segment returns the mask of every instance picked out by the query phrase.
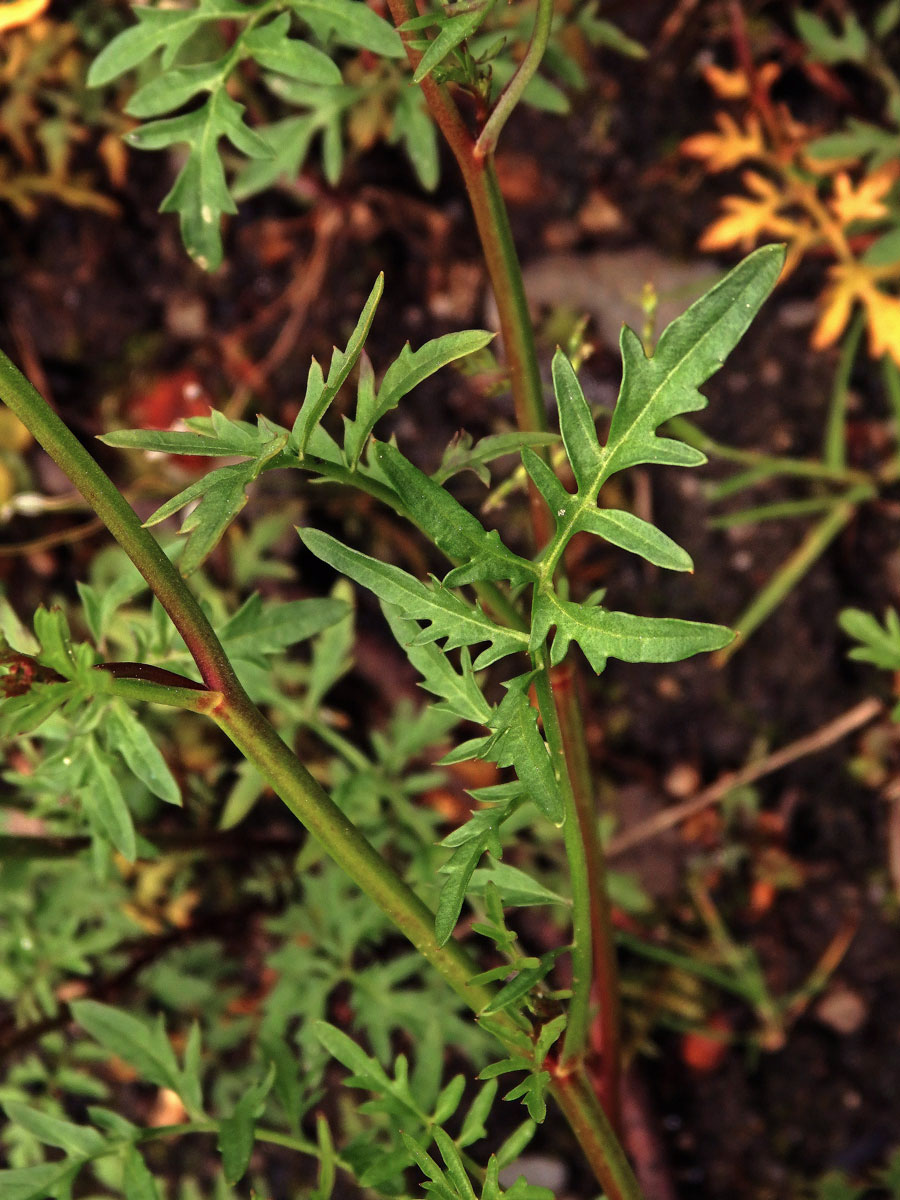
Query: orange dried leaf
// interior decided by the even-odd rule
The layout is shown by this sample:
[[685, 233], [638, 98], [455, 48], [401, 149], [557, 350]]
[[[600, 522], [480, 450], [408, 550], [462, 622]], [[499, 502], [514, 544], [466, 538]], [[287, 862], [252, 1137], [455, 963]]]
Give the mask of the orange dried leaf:
[[747, 116], [745, 126], [741, 127], [733, 118], [724, 113], [718, 113], [715, 117], [719, 132], [711, 131], [694, 135], [682, 142], [681, 151], [686, 155], [705, 161], [709, 169], [714, 172], [730, 169], [750, 159], [766, 158], [767, 151], [760, 122], [753, 113]]
[[28, 23], [37, 18], [49, 6], [49, 0], [13, 0], [13, 2], [0, 5], [0, 32]]
[[877, 286], [872, 270], [861, 263], [855, 262], [848, 264], [839, 264], [831, 269], [829, 285], [823, 294], [824, 310], [814, 331], [811, 344], [816, 348], [822, 348], [834, 343], [844, 331], [855, 303], [864, 305], [868, 328], [869, 350], [873, 357], [879, 358], [887, 354], [900, 366], [900, 297], [884, 292]]
[[865, 177], [855, 189], [848, 173], [844, 171], [839, 172], [834, 179], [834, 191], [830, 201], [830, 207], [843, 226], [848, 226], [856, 220], [877, 220], [887, 215], [889, 210], [884, 200], [896, 180], [900, 165], [891, 161]]
[[727, 196], [721, 204], [726, 213], [709, 227], [699, 243], [703, 250], [715, 250], [740, 245], [749, 250], [763, 235], [792, 241], [797, 238], [808, 239], [808, 229], [802, 222], [782, 214], [781, 209], [788, 200], [771, 180], [755, 172], [745, 172], [743, 181], [751, 196]]
[[839, 264], [829, 271], [829, 283], [822, 295], [823, 310], [812, 336], [811, 345], [816, 349], [822, 349], [832, 344], [840, 337], [847, 325], [855, 302], [860, 296], [861, 284], [860, 277], [861, 273], [855, 264]]
[[887, 353], [895, 363], [900, 367], [900, 297], [887, 294], [872, 285], [863, 298], [867, 313], [869, 330], [869, 348], [873, 357], [879, 358]]
[[722, 99], [731, 100], [744, 98], [748, 96], [750, 90], [748, 77], [740, 69], [732, 71], [719, 67], [714, 64], [709, 64], [703, 70], [703, 77], [713, 92]]

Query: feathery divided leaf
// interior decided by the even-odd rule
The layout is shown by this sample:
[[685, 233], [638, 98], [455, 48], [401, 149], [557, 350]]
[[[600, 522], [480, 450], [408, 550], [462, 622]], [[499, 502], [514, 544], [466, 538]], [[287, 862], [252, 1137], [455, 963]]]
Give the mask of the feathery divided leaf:
[[450, 571], [444, 580], [445, 586], [460, 586], [479, 580], [508, 580], [514, 585], [536, 580], [537, 570], [531, 562], [515, 554], [504, 545], [496, 531], [487, 531], [476, 517], [463, 508], [448, 491], [422, 472], [393, 446], [383, 443], [376, 443], [373, 454], [374, 462], [382, 469], [407, 510], [415, 515], [416, 522], [450, 558], [461, 560], [461, 564]]
[[345, 457], [349, 466], [355, 467], [359, 461], [368, 438], [378, 421], [396, 406], [403, 397], [426, 379], [448, 364], [484, 348], [494, 338], [494, 334], [486, 331], [470, 330], [448, 334], [430, 341], [414, 352], [407, 343], [385, 373], [380, 386], [376, 391], [371, 378], [360, 388], [355, 418], [345, 418], [346, 429], [344, 445]]
[[500, 827], [522, 803], [522, 798], [513, 797], [504, 803], [476, 811], [469, 820], [446, 837], [440, 844], [454, 852], [439, 870], [444, 879], [436, 908], [435, 935], [440, 946], [448, 941], [456, 925], [474, 872], [484, 854], [489, 852], [494, 859], [501, 859], [503, 850], [499, 834]]
[[605, 447], [600, 445], [591, 412], [571, 365], [559, 350], [553, 361], [553, 376], [563, 442], [578, 486], [575, 495], [568, 493], [547, 465], [530, 451], [522, 454], [529, 472], [556, 519], [556, 532], [545, 558], [554, 565], [571, 536], [578, 531], [594, 532], [660, 565], [682, 570], [690, 569], [690, 558], [673, 542], [636, 519], [597, 510], [596, 501], [603, 483], [614, 473], [641, 463], [686, 466], [698, 465], [706, 460], [697, 449], [657, 434], [658, 427], [672, 417], [704, 408], [706, 400], [697, 389], [718, 369], [736, 345], [777, 280], [784, 257], [783, 247], [767, 246], [751, 254], [664, 331], [651, 358], [646, 356], [638, 337], [626, 325], [622, 332], [623, 379]]
[[309, 529], [298, 529], [299, 536], [310, 551], [337, 570], [373, 592], [380, 600], [396, 606], [404, 616], [429, 624], [419, 635], [422, 644], [446, 637], [445, 649], [488, 643], [472, 665], [477, 670], [509, 654], [526, 648], [528, 640], [526, 633], [498, 626], [477, 606], [467, 603], [437, 581], [428, 586], [396, 566], [384, 563], [347, 547], [325, 533]]
[[595, 671], [602, 672], [609, 657], [633, 663], [665, 663], [679, 661], [699, 653], [720, 650], [734, 639], [733, 630], [718, 625], [667, 618], [645, 617], [563, 601], [552, 592], [543, 591], [536, 596], [533, 612], [531, 642], [533, 652], [538, 648], [553, 626], [557, 629], [551, 649], [551, 661], [554, 666], [563, 660], [571, 640], [577, 642]]
[[419, 641], [422, 631], [418, 622], [404, 616], [399, 608], [387, 602], [382, 602], [382, 609], [396, 640], [404, 650], [410, 663], [422, 676], [420, 686], [442, 699], [434, 708], [451, 712], [463, 719], [486, 725], [491, 715], [491, 709], [484, 697], [475, 678], [468, 649], [461, 650], [461, 671], [456, 670], [443, 650], [433, 642], [424, 644]]
[[558, 825], [562, 823], [564, 812], [559, 783], [554, 772], [547, 746], [537, 726], [538, 711], [530, 702], [528, 691], [532, 677], [531, 673], [514, 678], [505, 684], [506, 694], [492, 714], [490, 725], [492, 732], [479, 752], [479, 757], [493, 761], [502, 767], [513, 766], [525, 791], [548, 820]]
[[[213, 270], [220, 265], [223, 255], [220, 222], [222, 213], [235, 213], [237, 208], [228, 188], [218, 148], [221, 138], [225, 137], [241, 152], [252, 158], [268, 158], [272, 152], [268, 144], [243, 122], [244, 107], [230, 97], [221, 83], [202, 106], [184, 115], [162, 119], [143, 126], [126, 136], [129, 143], [139, 149], [158, 150], [176, 144], [186, 144], [189, 148], [188, 156], [171, 189], [160, 206], [160, 212], [179, 212], [183, 242], [188, 252], [204, 270]], [[199, 91], [216, 83], [212, 76], [200, 83], [200, 76], [190, 76]]]
[[383, 292], [384, 274], [380, 273], [371, 291], [355, 328], [349, 339], [345, 350], [334, 349], [327, 380], [323, 379], [321, 369], [314, 359], [308, 377], [306, 395], [291, 432], [290, 445], [301, 456], [306, 453], [309, 440], [314, 429], [319, 423], [359, 359]]
[[256, 457], [246, 462], [216, 469], [196, 481], [158, 509], [144, 524], [148, 526], [158, 524], [195, 500], [196, 505], [182, 523], [180, 532], [188, 537], [180, 562], [180, 569], [185, 576], [198, 567], [219, 541], [225, 530], [247, 502], [246, 489], [281, 452], [288, 440], [288, 432], [261, 419], [261, 428], [267, 428], [267, 439], [256, 447]]

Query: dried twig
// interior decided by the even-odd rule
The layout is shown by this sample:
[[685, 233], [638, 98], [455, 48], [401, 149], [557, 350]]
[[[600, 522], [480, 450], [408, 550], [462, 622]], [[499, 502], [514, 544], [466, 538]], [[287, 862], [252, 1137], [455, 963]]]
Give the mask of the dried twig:
[[873, 720], [884, 711], [884, 705], [877, 698], [868, 698], [810, 734], [737, 771], [727, 773], [696, 795], [679, 804], [666, 809], [611, 839], [606, 851], [607, 856], [617, 855], [675, 826], [721, 800], [735, 789], [754, 782], [791, 763], [827, 747]]

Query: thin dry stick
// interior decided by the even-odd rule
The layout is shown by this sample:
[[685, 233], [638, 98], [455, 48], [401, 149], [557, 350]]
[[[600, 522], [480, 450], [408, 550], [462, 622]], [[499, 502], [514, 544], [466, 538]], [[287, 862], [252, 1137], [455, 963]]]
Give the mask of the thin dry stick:
[[29, 541], [6, 545], [0, 545], [0, 557], [15, 557], [29, 555], [50, 549], [59, 545], [76, 542], [90, 536], [104, 528], [103, 520], [96, 518], [77, 526], [58, 531]]
[[607, 857], [620, 854], [645, 841], [675, 826], [721, 800], [733, 790], [751, 783], [791, 763], [825, 748], [870, 722], [884, 711], [884, 705], [880, 700], [870, 697], [812, 733], [791, 743], [768, 756], [737, 771], [727, 773], [696, 795], [679, 804], [664, 810], [612, 839], [606, 849]]

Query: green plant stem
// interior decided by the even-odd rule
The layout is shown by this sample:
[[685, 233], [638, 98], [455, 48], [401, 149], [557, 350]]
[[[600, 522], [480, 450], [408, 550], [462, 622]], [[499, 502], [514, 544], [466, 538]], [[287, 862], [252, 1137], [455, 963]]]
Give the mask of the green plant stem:
[[[478, 967], [457, 942], [439, 946], [434, 937], [434, 916], [332, 801], [245, 693], [210, 623], [181, 576], [109, 478], [13, 363], [0, 351], [0, 397], [72, 481], [134, 563], [184, 639], [209, 690], [221, 693], [221, 700], [209, 714], [343, 870], [369, 896], [476, 1014], [488, 1006], [495, 993], [490, 986], [471, 984]], [[625, 1156], [612, 1130], [592, 1113], [597, 1106], [582, 1066], [566, 1079], [566, 1105], [577, 1136], [586, 1138], [585, 1152], [596, 1169], [616, 1181], [616, 1163]], [[492, 1015], [490, 1027], [509, 1049], [528, 1052], [529, 1041], [512, 1017], [502, 1012]], [[609, 1200], [631, 1200], [638, 1192], [608, 1186]]]
[[846, 418], [849, 395], [851, 374], [865, 323], [865, 313], [861, 309], [856, 312], [843, 340], [833, 384], [823, 446], [823, 460], [826, 465], [839, 469], [846, 469]]
[[711, 518], [706, 522], [709, 529], [720, 529], [769, 520], [801, 517], [833, 508], [837, 504], [841, 504], [843, 496], [831, 494], [761, 505]]
[[539, 67], [548, 45], [552, 24], [554, 7], [553, 0], [537, 0], [537, 10], [534, 28], [527, 50], [515, 73], [499, 96], [477, 140], [474, 151], [477, 158], [485, 159], [493, 154], [501, 131]]
[[[502, 338], [510, 374], [510, 383], [519, 429], [524, 432], [547, 432], [548, 425], [535, 345], [520, 266], [491, 153], [483, 157], [476, 154], [476, 143], [448, 88], [427, 75], [420, 83], [429, 110], [457, 161], [469, 198], [497, 306]], [[536, 488], [528, 482], [532, 521], [538, 548], [545, 544], [551, 533], [550, 514]], [[387, 0], [393, 22], [397, 27], [419, 15], [415, 0]], [[417, 36], [404, 31], [401, 35], [414, 70], [422, 56], [411, 44]], [[536, 451], [547, 459], [546, 447]]]
[[873, 487], [866, 485], [853, 489], [810, 529], [798, 547], [785, 561], [733, 625], [739, 636], [727, 647], [716, 654], [713, 660], [720, 666], [745, 644], [748, 638], [774, 610], [854, 516], [860, 503], [873, 498], [876, 493]]
[[205, 614], [177, 571], [154, 538], [141, 524], [133, 510], [94, 460], [30, 383], [4, 354], [0, 353], [0, 396], [74, 484], [125, 551], [149, 585], [185, 641], [207, 687], [214, 691], [225, 691], [227, 686], [237, 682], [235, 674]]
[[[602, 851], [596, 839], [593, 792], [581, 716], [574, 692], [558, 710], [552, 696], [545, 697], [544, 732], [555, 728], [558, 740], [557, 768], [572, 809], [564, 828], [573, 888], [579, 895], [572, 973], [578, 978], [570, 1011], [564, 1052], [569, 1062], [582, 1061], [588, 1040], [592, 967], [595, 957], [600, 968], [596, 980], [604, 1030], [603, 1064], [606, 1075], [605, 1099], [614, 1117], [619, 1108], [618, 1065], [618, 997], [612, 932], [606, 899]], [[456, 159], [467, 190], [497, 306], [519, 429], [523, 432], [545, 432], [548, 425], [532, 324], [519, 262], [493, 159], [496, 137], [520, 96], [520, 90], [505, 93], [477, 142], [473, 140], [448, 89], [427, 76], [421, 83], [428, 106]], [[538, 66], [545, 49], [553, 10], [552, 0], [540, 0], [535, 30], [527, 55], [528, 66], [520, 81], [523, 89]], [[529, 479], [530, 514], [537, 548], [548, 543], [553, 531], [552, 518], [542, 497]], [[396, 26], [417, 15], [416, 0], [386, 0]], [[412, 66], [417, 67], [420, 55], [410, 46], [408, 35], [403, 35]], [[549, 452], [542, 448], [541, 454], [549, 463]], [[591, 951], [592, 936], [597, 942], [596, 952]]]
[[601, 1097], [604, 1109], [614, 1129], [619, 1132], [622, 1126], [621, 1101], [621, 1018], [619, 998], [620, 994], [617, 959], [606, 878], [605, 858], [599, 835], [596, 799], [584, 735], [581, 710], [576, 690], [576, 673], [572, 663], [568, 662], [550, 671], [550, 680], [563, 748], [572, 786], [572, 795], [585, 856], [588, 881], [592, 953], [593, 997], [600, 1007], [595, 1028], [599, 1034]]
[[583, 1071], [569, 1074], [558, 1070], [551, 1083], [551, 1092], [565, 1115], [602, 1187], [608, 1200], [641, 1200], [641, 1191], [624, 1153]]
[[222, 700], [222, 693], [201, 688], [181, 687], [164, 685], [133, 677], [115, 677], [106, 671], [97, 669], [98, 683], [97, 694], [107, 694], [133, 702], [150, 702], [208, 715]]
[[572, 896], [572, 995], [568, 1010], [564, 1044], [560, 1060], [565, 1068], [582, 1060], [586, 1049], [591, 1016], [591, 986], [593, 975], [591, 888], [587, 857], [566, 758], [563, 737], [550, 681], [549, 657], [546, 648], [535, 664], [538, 670], [533, 683], [555, 774], [560, 785], [564, 807], [564, 819], [562, 828], [569, 867]]
[[386, 863], [383, 858], [331, 800], [287, 746], [269, 722], [242, 692], [228, 693], [223, 704], [210, 715], [329, 854], [356, 883], [403, 932], [408, 939], [476, 1013], [489, 1004], [492, 989], [471, 985], [470, 980], [477, 972], [477, 966], [456, 941], [439, 947], [434, 934], [434, 914]]

